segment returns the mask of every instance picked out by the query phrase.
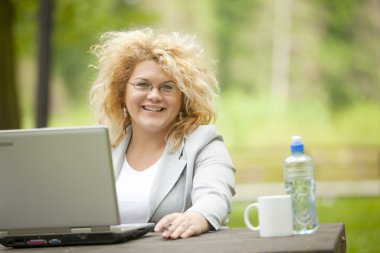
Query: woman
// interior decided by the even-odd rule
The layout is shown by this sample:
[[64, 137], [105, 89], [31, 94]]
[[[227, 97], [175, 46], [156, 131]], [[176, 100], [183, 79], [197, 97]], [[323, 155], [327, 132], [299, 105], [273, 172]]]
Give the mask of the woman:
[[215, 112], [212, 105], [212, 99], [218, 89], [218, 84], [201, 47], [197, 43], [194, 37], [173, 33], [156, 32], [151, 29], [137, 29], [124, 32], [109, 32], [103, 35], [100, 44], [93, 46], [91, 50], [98, 58], [98, 75], [90, 92], [90, 103], [95, 112], [95, 116], [99, 124], [105, 124], [109, 128], [111, 143], [121, 221], [125, 223], [155, 222], [155, 232], [162, 232], [162, 237], [172, 239], [185, 238], [203, 233], [210, 230], [217, 230], [228, 223], [228, 216], [231, 211], [231, 199], [234, 194], [234, 175], [235, 171], [221, 136], [210, 123], [215, 119]]

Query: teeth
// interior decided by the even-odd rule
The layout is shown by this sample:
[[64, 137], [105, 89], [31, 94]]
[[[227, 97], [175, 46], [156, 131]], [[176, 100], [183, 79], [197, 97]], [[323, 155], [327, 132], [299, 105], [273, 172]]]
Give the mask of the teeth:
[[160, 107], [156, 107], [144, 106], [144, 109], [151, 111], [158, 112], [158, 111], [162, 111], [164, 109]]

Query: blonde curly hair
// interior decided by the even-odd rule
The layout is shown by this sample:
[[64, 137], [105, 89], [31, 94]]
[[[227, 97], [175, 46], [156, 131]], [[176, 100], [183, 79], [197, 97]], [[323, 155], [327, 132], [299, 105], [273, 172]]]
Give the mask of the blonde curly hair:
[[108, 126], [112, 146], [117, 146], [124, 136], [126, 127], [131, 124], [131, 119], [128, 113], [124, 113], [125, 101], [125, 93], [126, 85], [136, 65], [145, 60], [153, 60], [160, 65], [163, 69], [176, 83], [183, 96], [181, 111], [177, 121], [168, 132], [166, 139], [171, 146], [171, 150], [175, 150], [191, 131], [195, 130], [198, 126], [212, 123], [216, 118], [216, 112], [213, 106], [212, 101], [219, 89], [212, 63], [205, 55], [204, 51], [193, 36], [173, 32], [155, 31], [148, 28], [116, 32], [107, 32], [101, 36], [100, 43], [91, 47], [91, 51], [98, 59], [98, 74], [90, 91], [90, 103], [97, 123]]

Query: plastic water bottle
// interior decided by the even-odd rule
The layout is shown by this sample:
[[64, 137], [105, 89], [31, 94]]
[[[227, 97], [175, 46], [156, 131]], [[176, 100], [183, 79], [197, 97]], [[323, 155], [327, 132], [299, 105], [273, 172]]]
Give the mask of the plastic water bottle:
[[318, 228], [318, 220], [315, 208], [315, 189], [314, 170], [314, 166], [312, 158], [304, 153], [304, 147], [300, 136], [293, 136], [290, 148], [291, 150], [291, 155], [284, 160], [283, 167], [283, 172], [285, 184], [285, 191], [292, 196], [294, 230], [295, 234], [309, 234], [315, 232]]

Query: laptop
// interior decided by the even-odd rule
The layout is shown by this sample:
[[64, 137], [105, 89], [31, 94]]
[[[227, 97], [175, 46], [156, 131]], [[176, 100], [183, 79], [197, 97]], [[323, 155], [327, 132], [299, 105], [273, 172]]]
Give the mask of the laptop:
[[120, 243], [143, 236], [154, 228], [154, 223], [140, 224], [120, 224], [120, 221], [108, 131], [105, 126], [84, 126], [86, 127], [50, 128], [0, 131], [0, 243], [8, 248], [76, 245]]

